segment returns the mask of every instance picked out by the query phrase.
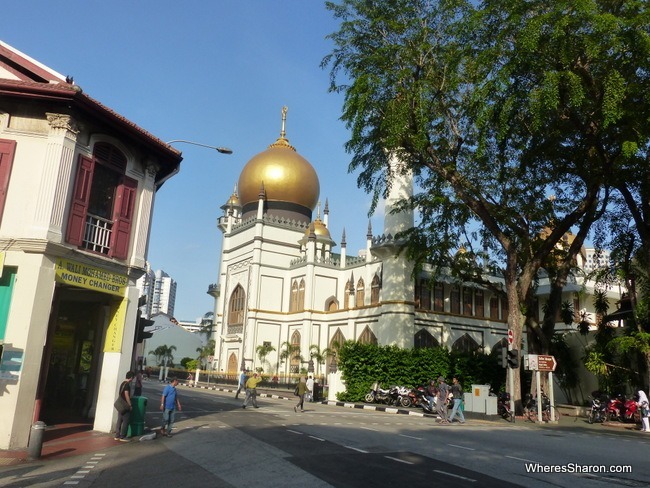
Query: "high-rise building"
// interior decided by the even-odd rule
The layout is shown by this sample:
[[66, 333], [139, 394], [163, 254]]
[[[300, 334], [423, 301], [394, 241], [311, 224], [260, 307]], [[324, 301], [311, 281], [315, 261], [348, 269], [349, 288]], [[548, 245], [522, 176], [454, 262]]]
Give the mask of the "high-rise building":
[[172, 317], [174, 316], [174, 312], [176, 293], [177, 284], [168, 274], [161, 270], [157, 270], [154, 275], [153, 290], [151, 301], [151, 316], [160, 313], [164, 313]]

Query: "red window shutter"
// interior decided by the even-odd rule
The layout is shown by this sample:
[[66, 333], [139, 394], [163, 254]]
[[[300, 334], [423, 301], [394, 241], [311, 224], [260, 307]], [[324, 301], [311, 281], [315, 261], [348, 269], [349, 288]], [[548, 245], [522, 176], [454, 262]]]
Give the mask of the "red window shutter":
[[94, 170], [94, 160], [80, 154], [75, 183], [67, 229], [66, 241], [71, 244], [79, 246], [82, 245], [86, 221], [86, 217], [91, 190], [93, 172]]
[[16, 141], [10, 140], [0, 140], [0, 221], [1, 223], [6, 198], [15, 151], [16, 145]]
[[113, 213], [113, 228], [110, 256], [119, 259], [126, 259], [128, 255], [130, 238], [137, 187], [137, 181], [123, 175], [121, 183], [118, 188], [115, 205]]

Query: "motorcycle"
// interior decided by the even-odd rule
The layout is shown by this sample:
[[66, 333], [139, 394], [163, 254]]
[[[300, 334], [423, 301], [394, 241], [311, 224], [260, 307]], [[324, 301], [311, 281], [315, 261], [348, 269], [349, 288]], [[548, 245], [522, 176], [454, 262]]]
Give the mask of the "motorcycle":
[[606, 415], [606, 421], [610, 421], [615, 420], [623, 422], [624, 418], [624, 408], [625, 410], [624, 396], [620, 393], [609, 399], [607, 406]]
[[401, 406], [407, 408], [412, 405], [410, 395], [410, 389], [406, 387], [400, 386], [394, 386], [396, 398], [395, 399], [395, 405]]
[[435, 410], [435, 398], [433, 403], [427, 398], [428, 393], [423, 385], [416, 388], [412, 388], [409, 394], [409, 397], [411, 405], [417, 407], [421, 408], [427, 413], [433, 413]]
[[624, 422], [628, 422], [639, 423], [641, 420], [638, 404], [637, 405], [638, 396], [629, 399], [625, 401], [623, 411], [622, 417]]
[[588, 415], [588, 423], [593, 424], [594, 422], [598, 422], [603, 423], [606, 419], [607, 405], [608, 405], [606, 397], [605, 399], [594, 396], [592, 399], [592, 405]]
[[506, 392], [500, 392], [497, 398], [497, 414], [510, 423], [514, 420], [514, 416], [511, 410], [510, 405], [510, 394]]
[[384, 403], [389, 404], [390, 394], [390, 390], [386, 390], [381, 388], [379, 382], [375, 382], [372, 386], [370, 392], [366, 394], [364, 399], [368, 403]]

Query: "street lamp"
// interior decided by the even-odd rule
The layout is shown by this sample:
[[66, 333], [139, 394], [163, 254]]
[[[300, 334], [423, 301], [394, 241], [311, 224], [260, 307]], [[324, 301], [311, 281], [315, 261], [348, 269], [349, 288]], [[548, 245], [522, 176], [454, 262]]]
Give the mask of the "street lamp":
[[204, 147], [215, 150], [220, 153], [225, 154], [231, 154], [234, 152], [230, 148], [213, 146], [186, 140], [171, 140], [165, 144], [171, 145], [175, 143], [184, 143]]

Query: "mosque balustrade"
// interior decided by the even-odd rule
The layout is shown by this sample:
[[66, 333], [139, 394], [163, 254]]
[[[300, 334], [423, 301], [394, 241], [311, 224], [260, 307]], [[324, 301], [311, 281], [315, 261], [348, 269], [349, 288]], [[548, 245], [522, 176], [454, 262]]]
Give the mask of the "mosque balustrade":
[[243, 324], [239, 324], [241, 325], [228, 325], [227, 328], [227, 333], [228, 335], [235, 334], [242, 334], [243, 332]]

